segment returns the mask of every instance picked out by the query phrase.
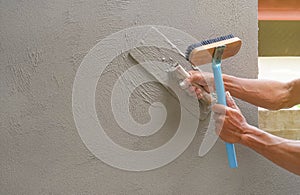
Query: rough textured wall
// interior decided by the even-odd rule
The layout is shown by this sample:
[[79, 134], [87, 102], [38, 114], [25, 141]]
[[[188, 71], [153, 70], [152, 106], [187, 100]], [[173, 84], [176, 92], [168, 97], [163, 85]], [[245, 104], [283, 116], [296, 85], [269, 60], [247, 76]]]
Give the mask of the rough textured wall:
[[[72, 86], [76, 72], [83, 58], [94, 45], [106, 36], [128, 27], [147, 24], [166, 25], [185, 31], [200, 40], [226, 34], [232, 33], [240, 37], [243, 41], [242, 49], [237, 56], [224, 62], [224, 72], [237, 76], [253, 78], [257, 76], [257, 1], [233, 0], [220, 1], [212, 0], [198, 1], [194, 0], [188, 1], [169, 0], [137, 1], [122, 0], [110, 1], [70, 1], [66, 0], [54, 1], [0, 1], [0, 75], [0, 104], [1, 108], [0, 119], [0, 194], [225, 194], [297, 194], [300, 182], [298, 178], [274, 165], [247, 148], [237, 145], [239, 168], [234, 170], [228, 168], [223, 143], [219, 141], [204, 159], [197, 156], [200, 142], [197, 135], [192, 143], [184, 153], [172, 163], [156, 170], [144, 172], [131, 172], [119, 170], [111, 167], [94, 157], [85, 146], [79, 136], [72, 116]], [[257, 109], [243, 102], [238, 102], [250, 123], [257, 124]], [[130, 145], [130, 139], [124, 139], [122, 143]], [[96, 100], [97, 107], [101, 109], [101, 101]], [[205, 126], [204, 122], [200, 125]]]

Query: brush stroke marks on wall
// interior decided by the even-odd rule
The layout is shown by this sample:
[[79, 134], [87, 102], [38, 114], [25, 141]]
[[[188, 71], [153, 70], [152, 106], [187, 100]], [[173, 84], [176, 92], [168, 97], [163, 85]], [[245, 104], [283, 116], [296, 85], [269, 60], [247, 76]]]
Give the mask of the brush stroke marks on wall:
[[[160, 60], [164, 58], [176, 59], [181, 56], [181, 60], [179, 63], [186, 64], [186, 61], [180, 52], [180, 50], [167, 39], [150, 26], [141, 26], [141, 27], [126, 29], [110, 36], [98, 43], [86, 56], [77, 72], [73, 87], [73, 110], [75, 122], [82, 140], [92, 153], [100, 159], [110, 165], [117, 168], [134, 171], [143, 171], [158, 168], [171, 162], [175, 159], [189, 146], [195, 135], [198, 125], [200, 112], [198, 102], [195, 98], [189, 97], [179, 88], [178, 83], [172, 83], [166, 70], [171, 65]], [[166, 142], [156, 148], [148, 150], [142, 150], [138, 146], [136, 150], [131, 150], [115, 143], [109, 135], [109, 131], [123, 130], [132, 135], [141, 143], [140, 137], [150, 136], [162, 128], [169, 133], [174, 131], [174, 126], [169, 124], [178, 124], [177, 130]], [[148, 54], [153, 53], [153, 61], [147, 64], [141, 65], [128, 59], [128, 53], [123, 53], [139, 45], [152, 45], [171, 48], [171, 51], [152, 49]], [[136, 97], [136, 100], [141, 99], [144, 105], [132, 109], [135, 113], [139, 113], [139, 118], [144, 118], [145, 110], [149, 109], [149, 115], [145, 114], [150, 120], [145, 119], [144, 124], [135, 121], [132, 117], [129, 109], [129, 105], [131, 97]], [[164, 93], [159, 90], [152, 94], [147, 92], [158, 89], [142, 84], [158, 82], [155, 78], [160, 82], [159, 86], [164, 85], [170, 87], [177, 97], [171, 97], [169, 102]], [[167, 27], [157, 27], [173, 35], [177, 35], [178, 40], [187, 39], [192, 42], [191, 37], [177, 30]], [[100, 90], [100, 96], [101, 102], [99, 105], [100, 109], [96, 113], [95, 102], [95, 93], [97, 86], [97, 84], [105, 83]], [[106, 132], [102, 126], [103, 122], [108, 129]], [[173, 107], [180, 113], [177, 117]], [[161, 100], [169, 106], [166, 107], [160, 102]], [[161, 69], [153, 69], [153, 67], [165, 67]], [[124, 134], [119, 137], [128, 137], [128, 135]], [[154, 75], [161, 75], [160, 79]], [[164, 122], [168, 118], [171, 122]], [[161, 136], [158, 140], [165, 139]], [[162, 87], [162, 91], [167, 90]], [[186, 43], [185, 49], [189, 43]], [[149, 70], [155, 70], [150, 73]], [[110, 103], [113, 105], [111, 109]], [[169, 116], [165, 116], [167, 112]], [[106, 82], [109, 79], [110, 83]]]

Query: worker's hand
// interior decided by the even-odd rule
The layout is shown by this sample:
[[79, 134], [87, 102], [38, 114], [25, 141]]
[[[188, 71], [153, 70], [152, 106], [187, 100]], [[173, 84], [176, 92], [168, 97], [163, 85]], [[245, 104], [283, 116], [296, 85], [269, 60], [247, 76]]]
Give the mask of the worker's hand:
[[[196, 71], [189, 71], [189, 73], [191, 76], [189, 78], [185, 79], [185, 83], [187, 83], [190, 85], [188, 89], [189, 93], [190, 94], [194, 94], [199, 99], [203, 99], [203, 91], [204, 90], [208, 93], [210, 93], [210, 91], [214, 90], [214, 84], [213, 75], [212, 73]], [[199, 85], [203, 87], [203, 89], [201, 89], [198, 87], [196, 86]]]
[[231, 96], [229, 92], [226, 92], [226, 98], [227, 106], [216, 104], [212, 107], [212, 111], [214, 112], [214, 117], [216, 124], [216, 132], [220, 137], [220, 138], [226, 142], [231, 143], [238, 143], [241, 141], [242, 137], [246, 132], [248, 128], [247, 128], [249, 125]]

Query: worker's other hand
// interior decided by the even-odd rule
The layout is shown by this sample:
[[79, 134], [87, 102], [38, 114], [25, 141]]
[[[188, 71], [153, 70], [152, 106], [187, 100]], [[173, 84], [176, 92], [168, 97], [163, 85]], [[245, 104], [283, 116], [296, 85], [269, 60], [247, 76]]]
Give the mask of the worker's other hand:
[[[187, 86], [187, 90], [189, 94], [198, 98], [199, 99], [203, 99], [204, 95], [204, 90], [208, 93], [210, 93], [210, 91], [214, 90], [214, 86], [213, 75], [212, 73], [197, 71], [189, 71], [190, 77], [184, 80], [184, 83], [190, 86]], [[198, 85], [202, 86], [202, 89], [196, 86]]]
[[214, 117], [216, 124], [216, 132], [223, 141], [230, 143], [239, 143], [246, 132], [246, 130], [249, 125], [231, 96], [229, 92], [226, 92], [226, 98], [227, 106], [216, 104], [212, 107], [212, 111], [214, 112]]

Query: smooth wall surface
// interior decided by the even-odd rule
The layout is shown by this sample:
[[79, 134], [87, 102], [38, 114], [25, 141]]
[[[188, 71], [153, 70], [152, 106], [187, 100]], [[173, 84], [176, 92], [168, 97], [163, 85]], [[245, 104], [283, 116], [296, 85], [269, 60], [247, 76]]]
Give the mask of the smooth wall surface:
[[300, 21], [296, 20], [297, 21], [288, 21], [290, 20], [283, 21], [279, 21], [276, 20], [272, 21], [259, 21], [258, 25], [259, 27], [259, 32], [258, 36], [259, 44], [259, 56], [300, 56], [300, 50], [299, 41], [300, 25]]
[[[130, 172], [112, 168], [95, 157], [84, 145], [75, 126], [72, 111], [72, 87], [76, 72], [83, 58], [94, 45], [107, 36], [122, 29], [134, 26], [152, 24], [170, 26], [186, 32], [200, 40], [232, 33], [243, 40], [243, 46], [238, 55], [224, 62], [224, 73], [242, 77], [257, 78], [257, 1], [233, 0], [218, 1], [214, 0], [199, 1], [195, 0], [187, 1], [172, 0], [134, 1], [125, 0], [107, 1], [70, 1], [66, 0], [54, 1], [13, 1], [0, 1], [0, 94], [0, 194], [284, 194], [298, 194], [300, 182], [299, 178], [274, 165], [267, 160], [245, 147], [237, 145], [238, 169], [234, 170], [228, 168], [224, 145], [220, 140], [203, 159], [197, 156], [202, 134], [207, 126], [207, 120], [201, 121], [198, 133], [192, 143], [184, 153], [171, 163], [155, 170], [144, 172]], [[257, 108], [243, 102], [237, 101], [250, 124], [257, 125]], [[143, 143], [125, 137], [121, 137], [112, 129], [109, 133], [118, 138], [123, 145], [137, 149], [143, 149]], [[99, 112], [106, 104], [97, 98], [96, 105]], [[137, 120], [144, 120], [145, 116], [136, 115]], [[162, 98], [169, 95], [164, 91]], [[157, 145], [163, 139], [158, 137]], [[97, 89], [97, 94], [101, 94], [101, 89]], [[103, 82], [110, 83], [109, 78]]]

